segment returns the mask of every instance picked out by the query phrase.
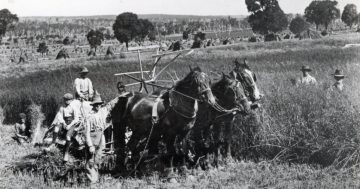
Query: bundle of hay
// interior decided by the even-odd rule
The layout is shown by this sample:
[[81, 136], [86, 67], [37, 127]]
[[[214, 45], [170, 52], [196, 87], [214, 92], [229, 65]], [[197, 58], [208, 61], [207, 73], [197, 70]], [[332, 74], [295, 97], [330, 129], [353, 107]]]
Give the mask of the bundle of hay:
[[175, 51], [178, 51], [184, 49], [182, 45], [181, 41], [176, 41], [173, 45], [173, 49], [171, 50]]
[[112, 47], [110, 45], [107, 49], [106, 54], [106, 56], [114, 56], [114, 52]]
[[257, 42], [258, 41], [256, 37], [254, 36], [251, 37], [247, 40], [250, 42]]
[[71, 58], [70, 57], [66, 49], [61, 49], [57, 55], [56, 58], [56, 60], [64, 58], [63, 59]]
[[88, 53], [88, 56], [96, 56], [96, 52], [95, 51], [91, 49]]
[[265, 36], [264, 40], [265, 42], [274, 41], [281, 41], [281, 39], [279, 35], [275, 34], [268, 34], [266, 35]]
[[34, 104], [36, 103], [31, 103], [27, 109], [26, 112], [28, 121], [30, 126], [31, 142], [33, 144], [38, 144], [42, 143], [42, 139], [44, 135], [45, 131], [45, 128], [42, 127], [45, 120], [45, 115], [43, 114], [41, 106]]

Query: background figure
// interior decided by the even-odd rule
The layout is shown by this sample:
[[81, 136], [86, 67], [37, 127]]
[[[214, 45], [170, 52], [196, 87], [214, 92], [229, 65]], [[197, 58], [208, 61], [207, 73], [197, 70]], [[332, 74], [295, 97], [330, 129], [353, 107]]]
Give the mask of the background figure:
[[334, 74], [331, 74], [335, 77], [334, 78], [336, 81], [333, 85], [332, 87], [340, 91], [342, 91], [344, 87], [343, 80], [345, 77], [342, 73], [342, 71], [338, 69], [336, 69]]
[[317, 84], [317, 82], [315, 78], [309, 74], [312, 70], [309, 66], [302, 66], [301, 70], [303, 75], [298, 81], [298, 83], [306, 85], [313, 85]]
[[26, 120], [26, 115], [24, 113], [20, 113], [19, 116], [19, 123], [16, 123], [15, 126], [15, 136], [13, 137], [20, 145], [26, 142], [28, 142], [29, 137], [28, 137], [27, 133], [28, 133], [26, 125], [25, 126]]

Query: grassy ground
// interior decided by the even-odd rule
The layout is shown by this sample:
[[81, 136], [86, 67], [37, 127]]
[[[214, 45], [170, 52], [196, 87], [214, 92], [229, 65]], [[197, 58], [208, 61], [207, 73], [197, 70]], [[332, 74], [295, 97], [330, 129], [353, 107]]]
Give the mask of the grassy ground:
[[[179, 59], [169, 71], [176, 71], [181, 79], [188, 71], [187, 65], [198, 65], [215, 80], [218, 76], [210, 72], [229, 72], [233, 67], [234, 58], [248, 58], [251, 67], [257, 75], [259, 88], [266, 95], [262, 102], [263, 108], [247, 118], [238, 117], [234, 130], [234, 154], [237, 159], [253, 159], [254, 155], [266, 160], [262, 163], [238, 162], [227, 166], [223, 169], [212, 169], [208, 171], [193, 171], [193, 177], [180, 177], [179, 185], [172, 185], [161, 180], [157, 174], [141, 179], [128, 179], [123, 183], [104, 175], [101, 183], [95, 186], [106, 188], [117, 187], [120, 183], [129, 188], [137, 187], [142, 188], [192, 188], [240, 188], [358, 188], [360, 184], [357, 174], [359, 170], [357, 166], [360, 160], [359, 114], [360, 92], [359, 82], [360, 66], [359, 48], [342, 48], [345, 44], [360, 42], [360, 34], [348, 34], [316, 40], [292, 41], [264, 43], [243, 43], [235, 46], [197, 51], [189, 57]], [[23, 71], [11, 68], [4, 72], [11, 70], [12, 74], [4, 75], [0, 82], [0, 104], [4, 123], [12, 124], [19, 112], [26, 110], [27, 106], [32, 103], [40, 104], [48, 120], [52, 119], [64, 93], [72, 90], [72, 84], [80, 65], [87, 65], [91, 72], [89, 76], [93, 81], [95, 87], [107, 101], [116, 95], [115, 84], [122, 79], [126, 83], [131, 80], [114, 77], [114, 73], [139, 70], [135, 57], [127, 59], [115, 60], [96, 60], [75, 62], [69, 67], [60, 61], [58, 67], [47, 70], [46, 65], [28, 66], [30, 68], [21, 68], [27, 73], [20, 77], [13, 77]], [[14, 144], [8, 134], [12, 128], [4, 125], [1, 130], [2, 153], [0, 157], [0, 170], [5, 170], [1, 175], [0, 186], [13, 186], [18, 189], [26, 186], [36, 188], [46, 187], [44, 176], [20, 172], [21, 177], [4, 166], [21, 160], [24, 156], [39, 153], [37, 149], [30, 147], [21, 147]], [[299, 70], [303, 64], [313, 67], [312, 75], [320, 82], [317, 86], [309, 87], [293, 86], [292, 81], [301, 76]], [[336, 68], [342, 69], [346, 75], [345, 82], [345, 90], [341, 93], [329, 89], [333, 82], [331, 75]], [[144, 63], [148, 70], [153, 60], [145, 58]], [[50, 182], [51, 187], [63, 187], [61, 182]], [[83, 183], [80, 187], [86, 187]]]
[[[290, 164], [281, 164], [270, 161], [265, 161], [257, 163], [249, 162], [237, 161], [235, 162], [205, 171], [197, 169], [190, 171], [187, 176], [178, 174], [178, 183], [174, 184], [168, 182], [159, 176], [156, 172], [152, 175], [141, 178], [115, 179], [106, 174], [102, 176], [100, 182], [91, 186], [93, 188], [205, 188], [242, 188], [246, 189], [255, 188], [350, 188], [356, 188], [360, 187], [359, 167], [338, 170], [333, 168], [322, 169], [306, 165]], [[9, 126], [4, 126], [0, 128], [1, 145], [0, 166], [1, 171], [0, 182], [0, 188], [83, 188], [87, 188], [91, 185], [84, 183], [64, 183], [59, 181], [45, 180], [48, 178], [44, 172], [39, 172], [35, 167], [31, 170], [19, 172], [14, 171], [19, 163], [39, 161], [40, 155], [50, 159], [57, 157], [58, 153], [45, 155], [37, 148], [30, 146], [20, 146], [14, 143], [9, 135], [12, 128]], [[84, 175], [79, 176], [84, 180]], [[58, 162], [56, 159], [51, 161]]]

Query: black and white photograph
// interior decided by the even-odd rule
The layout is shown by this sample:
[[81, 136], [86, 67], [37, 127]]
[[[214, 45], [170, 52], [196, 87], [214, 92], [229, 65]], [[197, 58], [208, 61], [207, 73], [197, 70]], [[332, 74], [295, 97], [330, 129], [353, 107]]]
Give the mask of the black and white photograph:
[[0, 0], [0, 188], [9, 189], [79, 189], [83, 188], [126, 189], [336, 189], [360, 188], [360, 0]]

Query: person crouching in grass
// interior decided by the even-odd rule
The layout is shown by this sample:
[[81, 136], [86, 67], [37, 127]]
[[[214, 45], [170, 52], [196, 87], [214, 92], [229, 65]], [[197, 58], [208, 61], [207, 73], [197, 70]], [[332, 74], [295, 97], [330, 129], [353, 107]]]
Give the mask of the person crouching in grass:
[[25, 143], [29, 140], [27, 128], [25, 122], [26, 124], [26, 115], [24, 113], [20, 113], [19, 116], [19, 122], [15, 124], [15, 136], [12, 138], [15, 139], [18, 143], [20, 145]]

